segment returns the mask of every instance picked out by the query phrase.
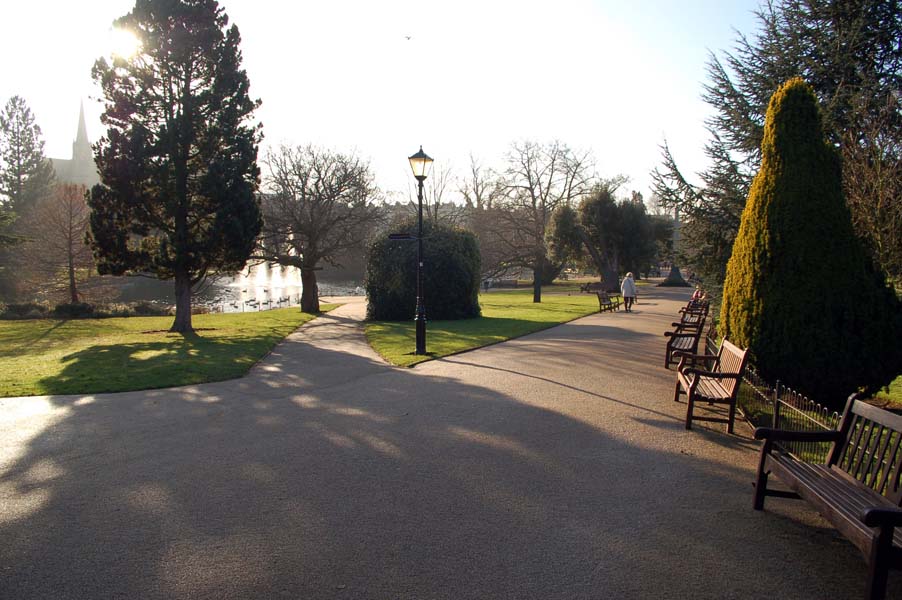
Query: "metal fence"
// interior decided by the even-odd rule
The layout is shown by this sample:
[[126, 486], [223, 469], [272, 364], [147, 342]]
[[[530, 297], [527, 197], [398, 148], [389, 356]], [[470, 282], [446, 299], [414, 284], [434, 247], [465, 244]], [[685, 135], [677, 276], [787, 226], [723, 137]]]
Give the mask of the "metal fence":
[[[737, 405], [744, 417], [754, 426], [765, 426], [780, 429], [800, 431], [820, 431], [838, 429], [840, 414], [822, 406], [803, 395], [777, 382], [773, 385], [763, 379], [752, 366], [747, 366], [737, 398]], [[826, 462], [831, 443], [809, 442], [793, 442], [785, 444], [784, 448], [800, 459], [810, 462]], [[706, 336], [706, 350], [708, 354], [716, 354], [719, 348], [715, 329], [712, 325]]]

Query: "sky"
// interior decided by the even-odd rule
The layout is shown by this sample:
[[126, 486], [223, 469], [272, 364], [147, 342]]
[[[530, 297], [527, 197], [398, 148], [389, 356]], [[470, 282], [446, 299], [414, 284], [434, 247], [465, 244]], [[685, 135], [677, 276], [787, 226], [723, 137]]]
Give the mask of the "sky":
[[[241, 32], [244, 62], [251, 84], [251, 96], [263, 100], [255, 118], [264, 124], [261, 159], [270, 148], [311, 143], [344, 152], [354, 152], [370, 161], [378, 184], [389, 198], [405, 200], [414, 186], [406, 158], [422, 145], [437, 167], [463, 176], [473, 155], [484, 165], [500, 168], [512, 141], [561, 141], [575, 149], [592, 151], [598, 176], [626, 175], [631, 179], [621, 191], [637, 190], [650, 197], [651, 171], [660, 164], [660, 145], [666, 140], [685, 174], [704, 170], [705, 119], [712, 111], [701, 99], [708, 53], [733, 49], [738, 32], [751, 36], [758, 26], [752, 13], [759, 0], [457, 0], [444, 2], [385, 0], [220, 0], [220, 4]], [[99, 91], [89, 75], [95, 59], [112, 53], [112, 21], [130, 11], [135, 0], [5, 2], [0, 23], [0, 56], [4, 56], [0, 87], [0, 103], [17, 94], [26, 100], [42, 129], [48, 157], [70, 158], [80, 103], [84, 101], [89, 139], [101, 138]]]

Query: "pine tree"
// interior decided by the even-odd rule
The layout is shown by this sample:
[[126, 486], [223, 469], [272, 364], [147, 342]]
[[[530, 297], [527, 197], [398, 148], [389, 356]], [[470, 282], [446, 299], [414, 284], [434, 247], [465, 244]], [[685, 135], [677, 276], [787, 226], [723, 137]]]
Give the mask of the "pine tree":
[[44, 144], [40, 127], [36, 124], [34, 116], [24, 99], [18, 96], [13, 96], [8, 101], [0, 115], [0, 207], [19, 215], [35, 204], [40, 199], [50, 193], [54, 177], [52, 167], [44, 154]]
[[751, 181], [761, 162], [760, 151], [766, 110], [771, 96], [780, 84], [792, 77], [801, 76], [811, 84], [822, 104], [825, 132], [830, 141], [841, 145], [844, 167], [843, 185], [852, 208], [857, 234], [865, 241], [882, 268], [902, 282], [902, 233], [896, 224], [902, 219], [902, 203], [886, 201], [902, 194], [902, 99], [898, 95], [902, 80], [902, 0], [826, 0], [821, 2], [777, 0], [763, 4], [757, 12], [759, 28], [752, 36], [739, 35], [734, 51], [710, 57], [703, 99], [716, 111], [706, 124], [712, 136], [705, 148], [711, 167], [701, 174], [700, 186], [689, 182], [682, 174], [666, 143], [663, 147], [663, 164], [653, 175], [655, 190], [666, 207], [678, 206], [684, 219], [683, 242], [689, 261], [702, 270], [711, 284], [721, 281]]
[[99, 59], [92, 74], [103, 90], [105, 109], [101, 121], [109, 128], [94, 150], [102, 182], [91, 191], [90, 238], [100, 273], [148, 272], [175, 282], [176, 312], [171, 331], [190, 332], [192, 289], [211, 272], [235, 272], [244, 266], [263, 224], [256, 194], [259, 178], [257, 155], [261, 126], [248, 123], [259, 103], [248, 98], [249, 80], [241, 67], [240, 34], [215, 0], [138, 0], [132, 12], [117, 20], [114, 26], [133, 32], [141, 42], [140, 51], [132, 58]]
[[860, 388], [873, 388], [888, 384], [902, 369], [902, 351], [898, 340], [902, 332], [902, 311], [893, 291], [885, 285], [853, 231], [850, 214], [843, 197], [840, 159], [835, 149], [824, 138], [821, 115], [814, 92], [802, 79], [791, 79], [775, 93], [768, 108], [761, 149], [762, 165], [752, 184], [727, 269], [721, 313], [721, 334], [735, 343], [752, 349], [759, 372], [770, 381], [777, 379], [823, 403], [840, 406], [847, 395]]

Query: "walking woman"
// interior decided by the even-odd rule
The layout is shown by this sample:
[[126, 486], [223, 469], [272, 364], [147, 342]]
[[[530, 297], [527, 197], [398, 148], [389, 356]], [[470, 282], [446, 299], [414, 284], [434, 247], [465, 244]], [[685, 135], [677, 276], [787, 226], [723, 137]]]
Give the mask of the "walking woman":
[[631, 312], [631, 308], [637, 294], [636, 285], [634, 281], [632, 272], [628, 272], [623, 280], [621, 284], [621, 290], [624, 302], [624, 305], [626, 312]]

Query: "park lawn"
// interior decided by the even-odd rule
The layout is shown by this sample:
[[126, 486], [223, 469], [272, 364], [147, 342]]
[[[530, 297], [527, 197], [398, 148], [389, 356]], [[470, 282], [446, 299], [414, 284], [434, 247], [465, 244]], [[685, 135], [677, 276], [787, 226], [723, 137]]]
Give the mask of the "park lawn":
[[[150, 389], [225, 380], [242, 376], [279, 342], [301, 325], [315, 317], [295, 307], [258, 312], [199, 315], [192, 317], [196, 334], [185, 336], [166, 332], [173, 322], [173, 317], [138, 317], [105, 319], [0, 321], [0, 397], [52, 394], [80, 394]], [[322, 305], [323, 310], [331, 310], [336, 305]]]
[[427, 321], [427, 355], [420, 356], [413, 354], [415, 343], [414, 321], [402, 322], [368, 322], [365, 327], [367, 339], [372, 347], [389, 362], [399, 366], [412, 366], [421, 362], [493, 344], [557, 325], [598, 311], [598, 302], [595, 295], [567, 295], [543, 294], [541, 303], [532, 303], [532, 289], [515, 291], [492, 292], [478, 296], [483, 315], [479, 318], [450, 321]]

